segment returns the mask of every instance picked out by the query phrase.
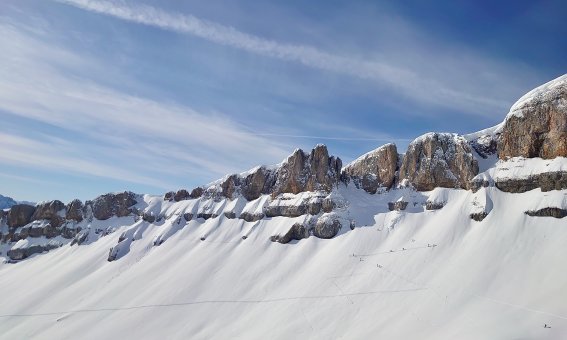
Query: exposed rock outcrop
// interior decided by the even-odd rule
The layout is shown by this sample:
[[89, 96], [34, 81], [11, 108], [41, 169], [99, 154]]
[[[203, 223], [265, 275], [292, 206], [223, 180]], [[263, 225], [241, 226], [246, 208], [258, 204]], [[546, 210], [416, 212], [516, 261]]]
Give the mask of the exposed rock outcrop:
[[409, 202], [401, 200], [394, 202], [390, 202], [388, 203], [388, 207], [390, 211], [400, 211], [405, 210]]
[[321, 216], [318, 220], [313, 230], [313, 236], [324, 239], [328, 239], [332, 238], [337, 235], [337, 234], [342, 227], [342, 224], [339, 218], [330, 214]]
[[176, 192], [172, 191], [171, 191], [164, 194], [164, 201], [173, 201], [177, 202], [191, 198], [190, 197], [190, 193], [185, 189], [181, 189]]
[[308, 204], [302, 204], [298, 205], [271, 205], [264, 208], [264, 213], [266, 217], [276, 217], [280, 216], [289, 217], [298, 217], [304, 215], [308, 213]]
[[349, 164], [343, 170], [343, 177], [348, 180], [352, 180], [357, 188], [361, 188], [370, 193], [375, 194], [378, 188], [383, 187], [387, 189], [391, 188], [394, 184], [396, 171], [398, 163], [398, 156], [397, 149], [395, 144], [390, 143], [380, 147], [360, 157]]
[[[340, 159], [329, 155], [325, 145], [317, 145], [309, 154], [298, 149], [276, 168], [272, 169], [263, 166], [257, 167], [245, 173], [229, 175], [205, 188], [200, 187], [196, 188], [189, 194], [189, 198], [195, 198], [203, 196], [218, 201], [224, 198], [233, 199], [241, 195], [248, 201], [254, 200], [265, 194], [270, 194], [275, 197], [283, 193], [291, 193], [295, 194], [307, 191], [323, 191], [330, 192], [340, 181], [342, 163]], [[175, 199], [171, 191], [164, 196], [165, 201]]]
[[309, 230], [303, 224], [299, 223], [295, 223], [290, 229], [287, 233], [282, 236], [277, 235], [272, 237], [272, 241], [278, 242], [284, 244], [286, 244], [293, 240], [299, 240], [304, 239], [309, 237]]
[[240, 178], [235, 174], [228, 176], [221, 184], [221, 194], [226, 198], [231, 199], [235, 198], [235, 193], [238, 187], [240, 187]]
[[64, 217], [65, 209], [65, 204], [58, 200], [53, 200], [55, 201], [44, 202], [37, 205], [34, 214], [32, 215], [31, 220], [49, 220], [52, 226], [56, 228], [62, 225], [65, 219]]
[[563, 209], [555, 207], [548, 207], [533, 211], [526, 211], [525, 214], [534, 217], [547, 217], [562, 218], [567, 217], [567, 209]]
[[171, 201], [169, 202], [173, 201], [174, 195], [175, 197], [175, 193], [174, 191], [170, 191], [164, 194], [164, 201]]
[[229, 219], [235, 219], [236, 217], [236, 213], [233, 211], [226, 211], [225, 213], [224, 211], [224, 216]]
[[255, 222], [260, 220], [264, 218], [266, 214], [262, 213], [254, 213], [244, 212], [240, 214], [239, 218], [244, 220], [247, 222]]
[[523, 193], [537, 188], [541, 188], [541, 191], [545, 192], [553, 190], [560, 190], [567, 189], [567, 172], [558, 171], [554, 172], [548, 172], [530, 176], [526, 178], [518, 178], [496, 179], [495, 186], [502, 191], [513, 193]]
[[269, 170], [266, 167], [262, 166], [256, 168], [243, 178], [242, 183], [242, 188], [241, 193], [246, 199], [250, 201], [258, 198], [263, 194], [269, 194], [276, 180], [274, 172]]
[[325, 145], [317, 145], [308, 155], [300, 149], [295, 150], [294, 153], [287, 158], [276, 171], [276, 182], [272, 191], [272, 197], [282, 193], [291, 193], [295, 194], [306, 191], [313, 191], [320, 190], [329, 192], [339, 182], [342, 164], [340, 159], [329, 155]]
[[204, 192], [204, 189], [201, 187], [195, 187], [191, 192], [189, 196], [190, 198], [194, 199], [198, 198], [202, 196]]
[[80, 200], [76, 199], [67, 204], [66, 209], [66, 218], [69, 220], [73, 220], [77, 222], [81, 222], [83, 220], [84, 216], [84, 208], [83, 204]]
[[22, 260], [31, 256], [32, 255], [40, 253], [54, 249], [60, 247], [61, 245], [57, 243], [49, 243], [45, 245], [33, 245], [20, 247], [13, 249], [7, 250], [7, 255], [10, 259], [15, 261]]
[[481, 221], [488, 216], [488, 212], [483, 211], [481, 212], [472, 213], [469, 215], [471, 219], [476, 221], [479, 222]]
[[477, 153], [480, 157], [485, 159], [492, 155], [497, 154], [498, 142], [500, 138], [500, 132], [489, 134], [485, 134], [473, 139], [469, 142], [471, 146]]
[[560, 156], [567, 157], [567, 74], [560, 77], [537, 88], [525, 95], [513, 105], [504, 123], [498, 150], [500, 159], [520, 156], [528, 158], [538, 157], [549, 159]]
[[122, 217], [127, 216], [132, 213], [131, 207], [137, 203], [134, 192], [124, 192], [122, 193], [111, 193], [99, 196], [91, 202], [87, 202], [92, 206], [93, 215], [96, 219], [105, 220], [113, 216]]
[[36, 209], [34, 206], [23, 204], [19, 204], [12, 206], [7, 214], [7, 223], [10, 228], [15, 228], [23, 226], [31, 222], [31, 219]]
[[438, 210], [443, 208], [444, 206], [444, 204], [439, 202], [426, 201], [426, 207], [425, 205], [426, 210]]
[[173, 199], [177, 202], [188, 199], [190, 197], [190, 193], [186, 190], [185, 189], [181, 189], [177, 191], [174, 196]]
[[411, 142], [406, 153], [403, 158], [402, 164], [400, 170], [400, 181], [408, 180], [418, 191], [429, 191], [436, 187], [459, 188], [470, 189], [470, 180], [479, 172], [478, 163], [472, 154], [471, 149], [466, 140], [462, 137], [455, 134], [447, 133], [428, 133]]
[[156, 220], [156, 216], [155, 216], [151, 213], [147, 212], [143, 212], [142, 215], [142, 219], [147, 222], [150, 223], [154, 223]]

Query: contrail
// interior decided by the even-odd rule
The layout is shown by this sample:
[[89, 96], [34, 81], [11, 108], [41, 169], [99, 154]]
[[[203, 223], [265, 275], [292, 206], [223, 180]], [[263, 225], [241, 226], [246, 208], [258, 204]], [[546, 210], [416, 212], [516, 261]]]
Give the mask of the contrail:
[[334, 55], [320, 50], [311, 46], [281, 43], [242, 32], [230, 27], [213, 22], [201, 19], [191, 15], [171, 13], [146, 5], [141, 5], [120, 3], [103, 0], [55, 0], [55, 1], [77, 7], [85, 10], [103, 14], [129, 21], [180, 33], [189, 34], [216, 43], [279, 59], [296, 62], [314, 68], [332, 71], [366, 79], [375, 79], [394, 84], [399, 83], [399, 79], [414, 80], [418, 79], [411, 72], [378, 62], [370, 62]]
[[282, 134], [270, 133], [243, 133], [248, 134], [256, 136], [264, 136], [283, 137], [296, 138], [315, 139], [328, 140], [351, 141], [378, 141], [393, 142], [397, 141], [404, 142], [409, 142], [413, 139], [406, 139], [384, 138], [375, 138], [341, 137], [322, 136], [306, 135]]
[[131, 22], [159, 28], [170, 31], [195, 36], [221, 45], [228, 46], [260, 55], [301, 64], [308, 67], [369, 80], [410, 97], [414, 100], [454, 108], [455, 106], [477, 114], [483, 106], [501, 109], [507, 108], [508, 102], [497, 99], [489, 98], [485, 95], [476, 95], [458, 90], [453, 86], [447, 86], [432, 78], [426, 78], [410, 69], [375, 60], [369, 61], [351, 57], [333, 54], [308, 45], [292, 44], [271, 40], [243, 32], [229, 26], [206, 20], [187, 14], [171, 13], [148, 5], [104, 0], [52, 0], [57, 2], [69, 5], [88, 11], [103, 14]]

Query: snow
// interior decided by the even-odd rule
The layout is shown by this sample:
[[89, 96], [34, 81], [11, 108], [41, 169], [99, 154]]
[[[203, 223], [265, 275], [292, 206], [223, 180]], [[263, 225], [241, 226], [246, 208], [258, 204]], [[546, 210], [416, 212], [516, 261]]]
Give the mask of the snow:
[[426, 141], [432, 139], [437, 136], [438, 138], [443, 140], [452, 139], [455, 143], [459, 143], [463, 141], [464, 141], [463, 136], [461, 136], [455, 133], [439, 132], [428, 132], [418, 137], [411, 142], [410, 145], [412, 145], [425, 142]]
[[381, 146], [362, 155], [357, 158], [349, 163], [347, 165], [343, 166], [342, 171], [356, 164], [374, 156], [377, 153], [392, 145], [396, 145], [393, 143], [388, 143], [386, 144]]
[[[566, 271], [560, 270], [567, 255], [565, 220], [525, 216], [524, 211], [549, 204], [565, 203], [566, 190], [543, 193], [538, 189], [522, 194], [509, 194], [487, 187], [481, 194], [463, 190], [437, 189], [429, 193], [418, 193], [409, 189], [393, 190], [382, 195], [369, 195], [350, 186], [340, 188], [332, 195], [339, 195], [350, 203], [349, 211], [357, 220], [357, 228], [340, 233], [335, 239], [323, 240], [314, 237], [284, 245], [268, 241], [271, 235], [286, 232], [293, 223], [302, 221], [305, 217], [265, 219], [254, 224], [222, 216], [204, 221], [184, 222], [158, 247], [153, 246], [154, 239], [177, 220], [174, 216], [154, 225], [126, 218], [97, 221], [116, 225], [116, 232], [83, 246], [65, 246], [15, 264], [0, 264], [0, 284], [4, 291], [0, 308], [0, 339], [95, 339], [106, 338], [129, 339], [225, 339], [230, 338], [265, 339], [267, 334], [272, 338], [356, 339], [375, 338], [398, 339], [559, 339], [567, 337]], [[386, 202], [402, 197], [411, 202], [420, 202], [437, 197], [447, 203], [440, 211], [426, 211], [410, 202], [407, 212], [387, 212]], [[117, 244], [118, 236], [133, 229], [141, 230], [138, 237], [130, 241], [128, 253], [113, 263], [106, 261], [109, 249]], [[485, 195], [495, 206], [481, 223], [473, 221], [467, 216], [472, 201]], [[185, 207], [195, 209], [191, 201], [161, 202], [160, 214], [166, 216]], [[156, 208], [158, 203], [153, 196], [144, 196], [149, 207]], [[552, 329], [543, 329], [546, 322]], [[206, 233], [206, 241], [199, 240]]]
[[558, 172], [560, 171], [567, 172], [567, 158], [563, 157], [557, 157], [553, 159], [531, 158], [515, 157], [505, 160], [499, 160], [494, 156], [486, 160], [479, 159], [479, 163], [480, 173], [474, 178], [485, 180], [491, 183], [498, 180], [515, 179], [526, 179], [533, 175], [549, 172]]
[[[162, 196], [150, 195], [137, 196], [135, 208], [157, 218], [152, 224], [136, 216], [114, 217], [104, 221], [89, 219], [70, 225], [88, 237], [81, 246], [71, 245], [69, 239], [38, 237], [0, 245], [1, 257], [9, 250], [53, 243], [63, 246], [16, 263], [0, 262], [0, 286], [4, 289], [0, 306], [0, 339], [190, 339], [266, 339], [308, 338], [313, 339], [567, 339], [567, 271], [562, 270], [567, 255], [565, 219], [526, 216], [525, 212], [550, 207], [567, 208], [567, 190], [543, 192], [538, 188], [521, 194], [504, 193], [493, 187], [480, 188], [477, 192], [445, 188], [420, 193], [407, 186], [371, 195], [351, 184], [338, 186], [330, 193], [315, 191], [295, 194], [264, 195], [250, 203], [240, 196], [232, 200], [206, 197], [176, 202], [164, 201]], [[567, 158], [557, 158], [552, 160], [515, 158], [503, 161], [493, 156], [480, 161], [482, 179], [524, 178], [542, 172], [567, 171]], [[223, 215], [230, 211], [237, 217], [244, 212], [261, 213], [266, 205], [300, 205], [318, 202], [330, 198], [338, 208], [319, 216], [274, 217], [251, 222]], [[325, 240], [313, 237], [284, 244], [269, 241], [271, 236], [285, 234], [294, 223], [310, 224], [319, 217], [321, 221], [339, 219], [343, 226], [336, 238]], [[409, 202], [404, 211], [389, 211], [387, 203], [401, 201]], [[426, 201], [444, 206], [439, 210], [425, 210]], [[469, 214], [489, 213], [482, 221], [473, 221]], [[218, 215], [210, 219], [196, 218], [199, 213]], [[188, 222], [183, 216], [188, 212], [195, 217]], [[109, 254], [117, 258], [108, 263]], [[353, 220], [356, 228], [348, 228]]]
[[464, 137], [468, 142], [484, 137], [489, 136], [493, 136], [501, 132], [504, 126], [504, 122], [502, 122], [492, 127], [481, 130], [476, 132], [463, 135], [463, 139]]
[[12, 249], [21, 249], [26, 248], [30, 245], [30, 241], [27, 239], [22, 239], [18, 241], [12, 246]]
[[[530, 91], [520, 98], [517, 102], [513, 104], [506, 118], [506, 120], [513, 116], [522, 118], [524, 113], [523, 109], [533, 103], [549, 102], [556, 99], [560, 91], [563, 92], [567, 91], [567, 74], [565, 74], [540, 86]], [[561, 98], [557, 104], [567, 108], [567, 102]]]

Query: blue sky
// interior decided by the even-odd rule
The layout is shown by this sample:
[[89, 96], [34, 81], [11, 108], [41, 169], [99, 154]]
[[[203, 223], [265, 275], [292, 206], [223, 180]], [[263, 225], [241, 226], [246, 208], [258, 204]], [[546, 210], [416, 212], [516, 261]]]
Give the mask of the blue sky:
[[318, 143], [328, 144], [330, 152], [348, 161], [387, 142], [395, 142], [402, 153], [412, 139], [428, 131], [472, 132], [500, 123], [513, 102], [530, 89], [567, 72], [567, 25], [563, 24], [567, 6], [564, 1], [515, 1], [494, 3], [490, 1], [405, 2], [377, 1], [169, 1], [7, 0], [0, 4], [0, 193], [22, 200], [89, 199], [106, 192], [126, 190], [157, 194], [180, 188], [192, 188], [231, 173], [244, 171], [256, 165], [278, 163], [297, 147], [308, 150]]

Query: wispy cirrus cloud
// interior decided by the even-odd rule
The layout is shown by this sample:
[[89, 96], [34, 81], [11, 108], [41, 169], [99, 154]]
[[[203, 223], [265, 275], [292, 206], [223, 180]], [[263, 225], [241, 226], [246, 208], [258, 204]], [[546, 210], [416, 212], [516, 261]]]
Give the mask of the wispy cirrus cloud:
[[[481, 115], [492, 110], [504, 111], [511, 103], [493, 93], [480, 91], [474, 92], [468, 87], [460, 88], [458, 82], [445, 82], [437, 76], [432, 77], [424, 72], [388, 61], [372, 60], [331, 53], [312, 46], [286, 43], [267, 39], [240, 31], [234, 28], [186, 14], [171, 13], [151, 6], [141, 4], [100, 0], [54, 0], [75, 7], [132, 22], [201, 38], [214, 43], [235, 48], [259, 55], [297, 63], [312, 68], [369, 80], [402, 96], [417, 102], [458, 109]], [[454, 70], [462, 72], [456, 64]], [[414, 53], [420, 54], [419, 50]]]
[[[230, 172], [241, 171], [254, 165], [260, 159], [281, 160], [293, 147], [255, 134], [247, 127], [224, 114], [216, 112], [199, 112], [185, 105], [142, 98], [94, 82], [76, 75], [76, 69], [97, 69], [101, 66], [94, 61], [56, 44], [46, 42], [36, 35], [8, 24], [0, 24], [0, 34], [5, 38], [0, 42], [0, 46], [5, 53], [0, 56], [2, 76], [0, 80], [0, 116], [4, 122], [0, 127], [0, 142], [3, 150], [0, 154], [0, 163], [59, 172], [101, 177], [164, 189], [175, 187], [184, 182], [198, 184]], [[25, 121], [9, 125], [12, 118]]]

